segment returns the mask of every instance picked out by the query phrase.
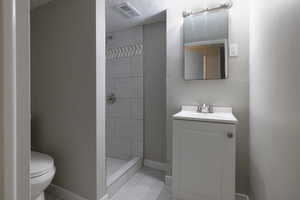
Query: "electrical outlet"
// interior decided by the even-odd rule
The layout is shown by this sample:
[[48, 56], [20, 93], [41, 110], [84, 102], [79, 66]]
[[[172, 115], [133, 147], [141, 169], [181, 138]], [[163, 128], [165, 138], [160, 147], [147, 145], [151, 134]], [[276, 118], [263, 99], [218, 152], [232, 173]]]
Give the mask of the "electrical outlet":
[[239, 48], [238, 44], [237, 44], [233, 43], [235, 44], [230, 44], [230, 57], [235, 57], [239, 56]]

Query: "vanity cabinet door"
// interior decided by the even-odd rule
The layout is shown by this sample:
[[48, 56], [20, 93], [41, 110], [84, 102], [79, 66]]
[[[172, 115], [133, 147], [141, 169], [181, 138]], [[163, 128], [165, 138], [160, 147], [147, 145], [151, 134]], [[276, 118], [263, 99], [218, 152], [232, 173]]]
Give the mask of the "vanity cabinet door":
[[235, 126], [233, 125], [180, 120], [174, 120], [173, 129], [173, 182], [172, 191], [175, 199], [186, 200], [235, 200]]

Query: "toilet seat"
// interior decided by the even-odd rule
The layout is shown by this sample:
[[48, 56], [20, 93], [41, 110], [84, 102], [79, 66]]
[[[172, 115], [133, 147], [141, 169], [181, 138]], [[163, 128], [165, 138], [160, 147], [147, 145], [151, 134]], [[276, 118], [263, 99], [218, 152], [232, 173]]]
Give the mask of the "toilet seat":
[[48, 155], [37, 152], [32, 151], [31, 154], [30, 174], [30, 179], [42, 176], [48, 173], [55, 168], [53, 158]]
[[56, 171], [56, 169], [54, 165], [54, 161], [52, 157], [45, 154], [40, 153], [32, 151], [31, 150], [31, 154], [30, 175], [30, 182], [31, 196], [31, 200], [45, 200], [44, 193], [44, 191], [51, 183]]

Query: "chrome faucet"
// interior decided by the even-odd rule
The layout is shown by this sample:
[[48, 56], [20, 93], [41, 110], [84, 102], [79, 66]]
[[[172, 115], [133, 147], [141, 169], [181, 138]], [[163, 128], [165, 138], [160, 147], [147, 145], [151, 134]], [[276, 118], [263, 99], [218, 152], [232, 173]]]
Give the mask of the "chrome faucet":
[[200, 104], [202, 105], [198, 105], [197, 110], [197, 112], [202, 113], [212, 113], [213, 111], [213, 106], [208, 104]]

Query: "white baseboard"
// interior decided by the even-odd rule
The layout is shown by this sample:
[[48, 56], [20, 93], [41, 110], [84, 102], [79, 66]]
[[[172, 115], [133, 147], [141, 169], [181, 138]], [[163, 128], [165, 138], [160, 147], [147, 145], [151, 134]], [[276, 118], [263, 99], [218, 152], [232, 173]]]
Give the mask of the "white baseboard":
[[[64, 200], [88, 200], [74, 193], [59, 186], [52, 184], [47, 188], [47, 192], [57, 198]], [[109, 194], [105, 194], [101, 199], [98, 200], [109, 200], [108, 195]]]
[[172, 184], [172, 176], [165, 176], [165, 183], [167, 186], [171, 186]]
[[144, 166], [155, 169], [163, 171], [166, 171], [167, 169], [167, 165], [168, 164], [159, 162], [146, 159], [144, 159]]
[[[47, 188], [47, 192], [52, 195], [61, 199], [66, 200], [88, 200], [74, 193], [59, 186], [52, 184]], [[103, 200], [105, 200], [104, 198]]]

